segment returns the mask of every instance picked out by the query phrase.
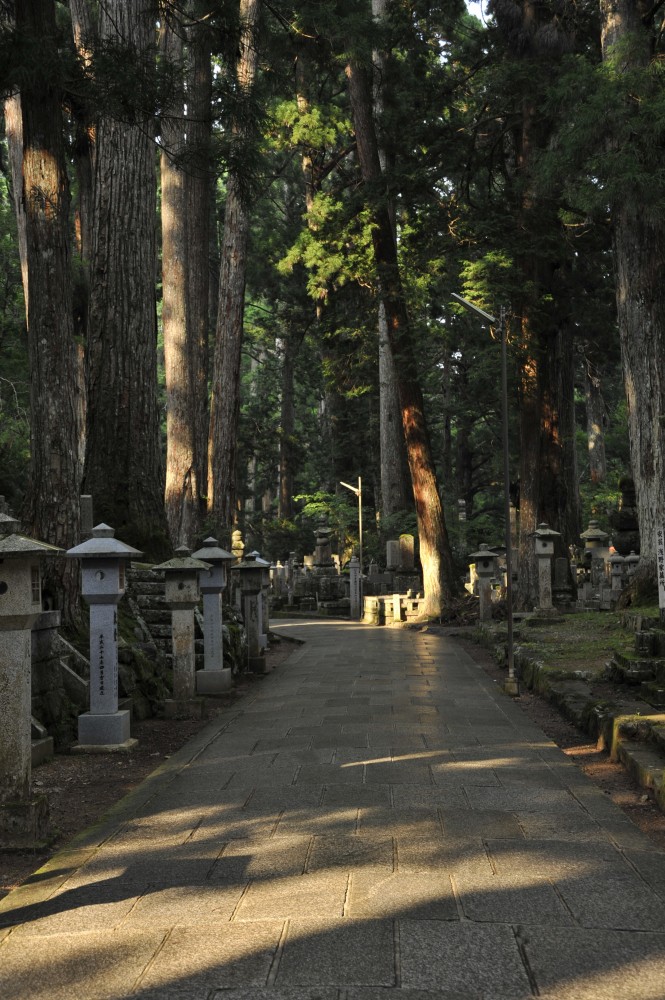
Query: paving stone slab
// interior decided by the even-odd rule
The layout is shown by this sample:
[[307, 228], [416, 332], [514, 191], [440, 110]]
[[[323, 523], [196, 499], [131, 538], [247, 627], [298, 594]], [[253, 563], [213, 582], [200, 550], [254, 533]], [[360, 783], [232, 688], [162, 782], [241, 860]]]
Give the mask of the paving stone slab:
[[386, 873], [379, 870], [373, 872], [352, 874], [346, 913], [351, 917], [396, 918], [443, 920], [459, 920], [459, 914], [450, 878], [445, 874]]
[[0, 996], [17, 1000], [70, 1000], [73, 996], [89, 1000], [114, 1000], [129, 996], [137, 979], [164, 942], [164, 933], [134, 929], [130, 931], [108, 930], [82, 933], [26, 936], [9, 935], [0, 946]]
[[325, 786], [322, 804], [327, 808], [336, 807], [355, 807], [386, 806], [391, 804], [391, 788], [387, 785], [357, 785], [331, 784]]
[[489, 809], [469, 809], [455, 810], [449, 809], [444, 806], [439, 809], [445, 836], [457, 839], [462, 838], [481, 839], [488, 838], [524, 840], [524, 834], [516, 816], [510, 813]]
[[250, 791], [243, 808], [247, 814], [271, 815], [284, 810], [317, 807], [323, 799], [323, 784], [303, 784], [295, 786], [282, 786], [278, 788], [259, 787]]
[[594, 877], [556, 878], [556, 885], [567, 906], [582, 927], [645, 931], [665, 931], [665, 909], [662, 898], [647, 887], [642, 879], [635, 872], [610, 870]]
[[14, 936], [49, 935], [117, 928], [136, 904], [140, 894], [128, 892], [126, 888], [111, 881], [102, 884], [94, 883], [77, 888], [63, 889], [53, 894], [47, 899], [29, 906], [18, 907], [3, 914], [0, 919], [5, 926], [15, 925]]
[[358, 832], [363, 835], [370, 834], [390, 834], [394, 836], [419, 838], [424, 839], [429, 838], [434, 840], [441, 837], [442, 833], [440, 818], [436, 808], [416, 807], [407, 810], [396, 808], [383, 808], [375, 806], [360, 809]]
[[665, 971], [665, 935], [648, 933], [638, 934], [628, 932], [557, 928], [547, 929], [524, 926], [519, 929], [518, 938], [527, 958], [541, 998], [545, 1000], [628, 1000], [659, 1000], [664, 995]]
[[544, 880], [536, 881], [518, 871], [505, 875], [490, 874], [478, 870], [476, 866], [455, 866], [454, 882], [465, 917], [477, 923], [512, 924], [527, 920], [532, 925], [543, 924], [550, 926], [567, 926], [573, 923], [573, 918], [551, 885]]
[[251, 883], [233, 917], [235, 922], [248, 920], [302, 918], [319, 919], [323, 918], [332, 919], [343, 917], [348, 887], [348, 876], [343, 873], [325, 873]]
[[167, 888], [157, 887], [152, 891], [146, 893], [137, 900], [126, 917], [125, 926], [134, 924], [148, 926], [152, 929], [173, 927], [174, 925], [205, 924], [230, 921], [248, 885], [242, 883], [234, 886], [216, 885], [180, 886]]
[[346, 806], [325, 804], [321, 807], [296, 810], [287, 810], [282, 813], [275, 829], [275, 836], [302, 836], [306, 835], [345, 836], [356, 834], [358, 825], [358, 808], [353, 805]]
[[402, 809], [441, 806], [450, 809], [470, 809], [463, 786], [452, 784], [432, 786], [421, 786], [393, 785], [392, 790], [392, 799], [395, 809]]
[[405, 784], [410, 786], [421, 785], [431, 786], [433, 784], [431, 774], [428, 766], [423, 764], [417, 766], [405, 761], [398, 760], [390, 763], [382, 763], [367, 765], [365, 778], [366, 784]]
[[289, 922], [288, 932], [276, 979], [276, 986], [282, 988], [292, 985], [346, 986], [363, 985], [391, 986], [396, 984], [393, 921], [360, 921], [348, 920], [324, 922], [295, 920]]
[[276, 837], [265, 841], [233, 841], [227, 844], [223, 852], [212, 867], [209, 878], [210, 882], [221, 882], [245, 883], [254, 879], [276, 880], [284, 877], [302, 874], [310, 848], [310, 837]]
[[383, 868], [393, 871], [394, 840], [390, 837], [365, 837], [358, 835], [349, 836], [319, 836], [314, 838], [307, 864], [308, 873], [336, 868], [342, 868], [349, 871], [365, 868]]
[[292, 987], [285, 990], [279, 989], [260, 989], [254, 988], [250, 991], [240, 990], [226, 990], [222, 992], [215, 991], [207, 1000], [342, 1000], [339, 990], [335, 987], [322, 988], [316, 987]]
[[304, 765], [297, 774], [296, 785], [363, 784], [363, 767], [345, 767], [341, 765], [333, 764], [331, 765]]
[[150, 965], [139, 983], [142, 989], [170, 988], [176, 986], [190, 990], [211, 990], [253, 985], [264, 988], [277, 951], [283, 928], [281, 921], [264, 921], [239, 924], [220, 924], [212, 929], [201, 927], [176, 927], [167, 938], [157, 960]]
[[566, 790], [534, 788], [529, 789], [482, 787], [475, 785], [467, 785], [467, 794], [472, 808], [477, 809], [494, 810], [515, 813], [542, 812], [548, 811], [558, 813], [579, 811], [583, 808]]
[[420, 840], [407, 837], [396, 839], [397, 870], [401, 872], [443, 872], [454, 874], [460, 869], [467, 867], [490, 875], [493, 870], [487, 853], [481, 841], [472, 842], [467, 839], [441, 837], [436, 842], [430, 839]]
[[505, 1000], [525, 1000], [532, 995], [530, 984], [513, 932], [509, 927], [413, 920], [399, 920], [399, 933], [401, 964], [401, 983], [404, 988], [436, 989], [443, 983], [448, 989], [479, 998], [501, 998]]

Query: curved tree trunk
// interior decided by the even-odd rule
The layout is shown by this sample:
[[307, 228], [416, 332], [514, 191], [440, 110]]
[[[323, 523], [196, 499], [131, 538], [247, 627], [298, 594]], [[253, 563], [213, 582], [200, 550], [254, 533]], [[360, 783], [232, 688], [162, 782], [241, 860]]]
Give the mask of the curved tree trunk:
[[[163, 473], [160, 443], [160, 416], [157, 403], [157, 337], [155, 292], [156, 230], [156, 178], [152, 119], [147, 115], [135, 124], [103, 117], [98, 125], [94, 196], [94, 241], [92, 250], [89, 319], [88, 383], [89, 391], [88, 432], [84, 489], [93, 496], [96, 517], [113, 525], [119, 537], [158, 558], [169, 550], [163, 500]], [[154, 51], [156, 4], [145, 0], [109, 0], [100, 8], [100, 41], [132, 46], [136, 59], [148, 65]]]
[[[56, 32], [54, 0], [24, 0], [16, 10], [17, 29], [38, 39], [45, 57], [43, 66], [35, 67], [21, 94], [23, 142], [23, 193], [25, 220], [28, 297], [28, 331], [31, 384], [31, 470], [27, 520], [31, 530], [38, 538], [67, 549], [79, 541], [81, 467], [79, 453], [82, 429], [78, 355], [75, 339], [70, 261], [70, 197], [63, 138], [61, 96], [47, 73], [58, 57], [52, 48]], [[78, 619], [78, 570], [71, 562], [62, 560], [48, 569], [47, 583], [67, 622]]]
[[[423, 613], [428, 616], [439, 616], [444, 605], [459, 589], [455, 574], [442, 506], [437, 486], [435, 469], [411, 339], [407, 309], [399, 271], [396, 245], [385, 199], [378, 196], [370, 204], [373, 221], [372, 239], [381, 297], [385, 306], [391, 350], [397, 373], [397, 382], [405, 443], [411, 477], [416, 512], [425, 597]], [[376, 187], [381, 178], [381, 170], [372, 111], [371, 90], [367, 73], [360, 65], [350, 61], [346, 70], [351, 101], [358, 156], [364, 184]]]

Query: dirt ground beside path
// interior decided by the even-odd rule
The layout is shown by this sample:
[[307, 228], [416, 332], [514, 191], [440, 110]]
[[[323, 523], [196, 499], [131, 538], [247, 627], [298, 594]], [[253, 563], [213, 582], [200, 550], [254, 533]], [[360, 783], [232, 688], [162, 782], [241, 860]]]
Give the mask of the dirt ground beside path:
[[[0, 853], [0, 898], [19, 885], [78, 833], [94, 823], [116, 802], [134, 788], [210, 721], [211, 714], [206, 721], [173, 721], [155, 719], [133, 724], [132, 733], [138, 740], [138, 746], [128, 754], [90, 755], [59, 754], [51, 761], [33, 771], [34, 790], [48, 794], [52, 827], [58, 834], [47, 851]], [[584, 771], [630, 818], [659, 847], [665, 850], [665, 817], [645, 792], [635, 784], [620, 766], [609, 761], [606, 753], [598, 751], [588, 738], [563, 719], [553, 707], [533, 694], [523, 693], [517, 701], [520, 706]], [[466, 639], [454, 638], [499, 684], [505, 677], [505, 672], [499, 669], [489, 652]], [[214, 714], [229, 712], [263, 680], [259, 677], [248, 677], [232, 694], [215, 706]], [[274, 645], [269, 654], [273, 666], [279, 666], [296, 647], [288, 641]]]

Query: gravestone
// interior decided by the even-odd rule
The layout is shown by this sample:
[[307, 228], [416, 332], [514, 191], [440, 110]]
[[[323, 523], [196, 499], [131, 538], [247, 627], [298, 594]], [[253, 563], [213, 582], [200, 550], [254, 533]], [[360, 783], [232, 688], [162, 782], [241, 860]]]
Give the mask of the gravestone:
[[413, 571], [415, 567], [415, 557], [414, 536], [410, 534], [402, 534], [399, 538], [399, 571], [408, 573]]

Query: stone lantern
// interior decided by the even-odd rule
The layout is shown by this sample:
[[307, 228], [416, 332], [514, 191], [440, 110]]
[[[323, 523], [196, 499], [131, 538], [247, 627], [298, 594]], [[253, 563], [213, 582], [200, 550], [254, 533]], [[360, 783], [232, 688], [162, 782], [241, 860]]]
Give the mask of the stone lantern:
[[354, 554], [349, 563], [350, 602], [350, 618], [355, 621], [361, 617], [361, 598], [360, 575], [360, 563], [358, 557]]
[[549, 611], [553, 609], [552, 594], [552, 561], [555, 549], [555, 540], [561, 537], [560, 533], [551, 528], [543, 521], [533, 533], [535, 544], [535, 553], [537, 558], [538, 568], [539, 602], [539, 610]]
[[18, 534], [18, 521], [3, 513], [0, 523], [0, 651], [0, 674], [2, 691], [0, 698], [0, 849], [35, 848], [45, 843], [48, 827], [48, 801], [44, 795], [33, 795], [31, 785], [31, 628], [42, 610], [40, 558], [60, 553], [57, 548]]
[[204, 669], [196, 672], [196, 692], [201, 695], [216, 695], [230, 690], [232, 683], [232, 672], [230, 668], [224, 668], [223, 655], [223, 633], [222, 594], [227, 582], [227, 565], [236, 560], [233, 555], [219, 546], [215, 538], [210, 537], [205, 539], [201, 548], [192, 554], [192, 558], [201, 560], [209, 565], [209, 569], [199, 571], [199, 585], [203, 598], [204, 636]]
[[192, 716], [203, 716], [205, 703], [202, 699], [196, 700], [195, 659], [195, 609], [200, 599], [199, 573], [211, 568], [209, 563], [193, 557], [186, 545], [175, 549], [174, 558], [155, 567], [156, 570], [163, 570], [165, 575], [165, 599], [171, 610], [172, 623], [173, 677], [173, 699], [165, 702], [165, 713], [168, 718]]
[[479, 606], [479, 617], [480, 621], [490, 620], [491, 616], [491, 588], [490, 581], [497, 573], [497, 557], [487, 544], [481, 544], [478, 551], [470, 554], [468, 558], [474, 562], [478, 584]]
[[242, 599], [242, 607], [248, 646], [248, 670], [260, 673], [267, 673], [264, 652], [261, 642], [261, 622], [260, 597], [263, 586], [265, 567], [264, 560], [257, 560], [255, 553], [248, 553], [242, 562], [237, 565], [235, 569], [239, 576]]
[[604, 564], [609, 555], [608, 541], [610, 536], [600, 528], [596, 520], [590, 520], [587, 530], [581, 534], [580, 538], [584, 544], [584, 562], [590, 573], [592, 587], [596, 587], [600, 584], [604, 571]]
[[624, 582], [624, 573], [626, 569], [625, 565], [627, 560], [616, 551], [610, 558], [611, 584], [612, 599], [617, 600], [623, 588]]
[[125, 592], [126, 583], [125, 572], [127, 562], [142, 553], [114, 537], [114, 529], [102, 523], [92, 529], [91, 537], [68, 551], [67, 557], [81, 559], [82, 596], [90, 608], [90, 710], [78, 718], [78, 750], [106, 747], [113, 749], [120, 747], [130, 748], [136, 742], [130, 738], [130, 710], [118, 711], [118, 663], [117, 606]]
[[625, 563], [628, 579], [630, 580], [636, 571], [640, 561], [640, 556], [633, 550], [631, 550], [630, 554], [625, 557]]
[[250, 554], [255, 558], [256, 563], [262, 567], [262, 583], [261, 592], [259, 598], [259, 639], [262, 649], [268, 648], [269, 614], [269, 592], [271, 579], [270, 578], [270, 563], [262, 558], [258, 550]]

